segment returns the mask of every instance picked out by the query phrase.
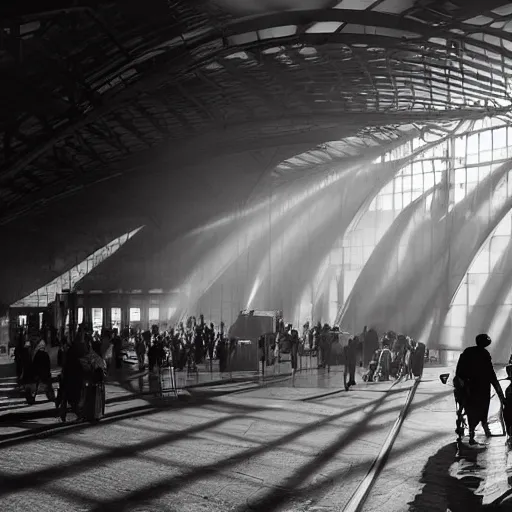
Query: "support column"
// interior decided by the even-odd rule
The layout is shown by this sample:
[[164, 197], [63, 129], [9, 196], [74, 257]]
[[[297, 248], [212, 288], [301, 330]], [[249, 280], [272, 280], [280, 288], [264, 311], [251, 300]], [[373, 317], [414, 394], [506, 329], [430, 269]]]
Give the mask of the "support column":
[[129, 303], [128, 296], [124, 295], [120, 297], [119, 306], [121, 309], [121, 329], [124, 329], [129, 327], [129, 320], [130, 322], [129, 314], [129, 310], [130, 306]]
[[106, 299], [103, 310], [103, 327], [110, 329], [112, 324], [112, 303], [109, 295]]

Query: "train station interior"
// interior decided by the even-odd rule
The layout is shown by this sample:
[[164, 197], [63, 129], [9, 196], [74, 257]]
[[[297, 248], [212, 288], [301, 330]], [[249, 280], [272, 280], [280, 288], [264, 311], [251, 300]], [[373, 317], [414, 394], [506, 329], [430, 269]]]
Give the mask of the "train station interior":
[[[505, 0], [113, 0], [24, 0], [0, 3], [0, 511], [250, 512], [394, 512], [512, 510], [512, 427], [507, 421], [512, 405], [512, 247], [512, 2]], [[489, 337], [476, 362], [490, 392], [480, 426], [472, 428], [471, 392], [462, 400], [462, 358], [483, 332]]]

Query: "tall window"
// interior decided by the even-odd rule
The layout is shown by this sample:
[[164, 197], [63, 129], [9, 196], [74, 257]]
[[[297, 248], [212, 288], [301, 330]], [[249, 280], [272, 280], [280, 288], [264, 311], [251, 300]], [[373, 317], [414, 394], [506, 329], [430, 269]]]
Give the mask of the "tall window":
[[121, 308], [115, 307], [111, 309], [111, 324], [112, 328], [117, 328], [119, 333], [120, 332], [121, 326]]
[[141, 319], [141, 312], [140, 308], [130, 308], [129, 312], [130, 316], [130, 324], [132, 324], [139, 323]]
[[101, 331], [101, 330], [103, 326], [103, 309], [101, 308], [92, 308], [92, 317], [93, 329], [96, 333], [96, 331]]
[[83, 307], [79, 307], [77, 313], [77, 324], [79, 325], [83, 323], [84, 317], [84, 311]]
[[160, 309], [157, 307], [152, 307], [150, 308], [149, 309], [149, 323], [150, 325], [157, 324], [159, 323], [160, 317]]

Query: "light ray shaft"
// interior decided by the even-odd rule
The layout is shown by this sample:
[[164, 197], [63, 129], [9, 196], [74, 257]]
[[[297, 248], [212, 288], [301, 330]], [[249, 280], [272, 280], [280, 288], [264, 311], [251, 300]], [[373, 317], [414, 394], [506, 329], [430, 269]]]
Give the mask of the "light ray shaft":
[[404, 239], [411, 228], [417, 215], [424, 215], [428, 199], [435, 191], [440, 189], [440, 183], [409, 204], [399, 215], [385, 233], [373, 251], [358, 277], [348, 298], [338, 312], [335, 323], [343, 326], [351, 332], [356, 332], [369, 317], [368, 306], [368, 299], [372, 294], [379, 293], [390, 284], [390, 272], [394, 259], [398, 257], [397, 252], [400, 241]]

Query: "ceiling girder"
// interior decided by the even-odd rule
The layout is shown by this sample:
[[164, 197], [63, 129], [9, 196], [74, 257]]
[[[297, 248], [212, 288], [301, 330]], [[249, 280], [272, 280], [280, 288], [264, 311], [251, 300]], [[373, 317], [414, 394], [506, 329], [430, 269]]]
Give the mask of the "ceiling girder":
[[[392, 28], [414, 32], [429, 37], [434, 36], [452, 39], [464, 39], [464, 37], [451, 33], [447, 30], [430, 26], [421, 22], [389, 14], [364, 11], [352, 11], [340, 9], [319, 9], [315, 10], [278, 12], [229, 22], [220, 27], [205, 31], [196, 37], [189, 38], [185, 52], [181, 49], [169, 51], [166, 57], [141, 79], [126, 85], [122, 92], [102, 95], [103, 105], [95, 108], [80, 119], [70, 121], [68, 125], [55, 129], [50, 139], [24, 156], [20, 156], [14, 164], [4, 170], [6, 175], [13, 175], [64, 138], [92, 123], [142, 92], [169, 81], [169, 76], [162, 72], [162, 67], [168, 65], [170, 59], [180, 58], [184, 61], [190, 61], [194, 48], [222, 37], [225, 42], [229, 36], [264, 28], [292, 24], [302, 25], [323, 21], [335, 21]], [[414, 40], [403, 41], [395, 38], [379, 36], [336, 33], [332, 34], [304, 34], [296, 37], [259, 41], [255, 44], [241, 45], [248, 48], [255, 47], [263, 48], [278, 41], [287, 44], [297, 41], [305, 43], [320, 44], [341, 42], [345, 44], [363, 41], [370, 43], [381, 44], [385, 47], [394, 46], [398, 48], [409, 46], [414, 52]], [[210, 120], [218, 121], [211, 111], [181, 86], [177, 86], [183, 96], [187, 97]], [[495, 35], [512, 41], [512, 36], [491, 27], [476, 27], [458, 23], [464, 30], [477, 31]], [[237, 46], [232, 46], [219, 51], [215, 50], [205, 57], [198, 60], [193, 66], [199, 66], [222, 53], [233, 50]], [[109, 137], [102, 134], [104, 140], [117, 149], [129, 152], [112, 132]], [[495, 52], [498, 48], [488, 43], [471, 39], [469, 43]], [[502, 49], [503, 53], [512, 55], [508, 50]], [[67, 12], [67, 7], [63, 7], [63, 12]], [[440, 51], [442, 46], [437, 45]], [[181, 115], [182, 120], [187, 119]], [[162, 74], [155, 76], [157, 72]]]

